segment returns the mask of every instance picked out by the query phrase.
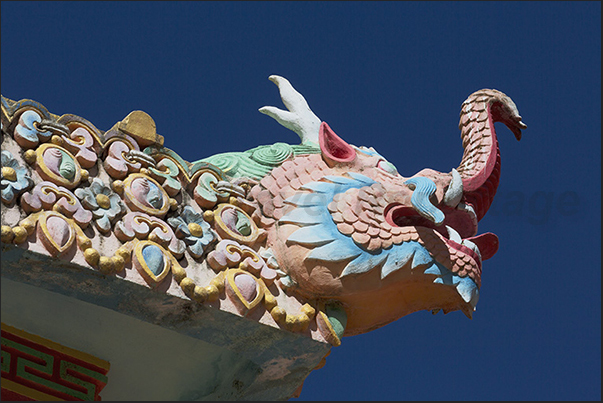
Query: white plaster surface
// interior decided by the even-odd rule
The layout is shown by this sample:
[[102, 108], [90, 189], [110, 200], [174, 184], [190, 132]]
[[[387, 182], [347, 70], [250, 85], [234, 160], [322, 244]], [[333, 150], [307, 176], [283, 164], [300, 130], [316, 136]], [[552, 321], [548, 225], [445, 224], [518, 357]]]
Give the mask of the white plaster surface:
[[111, 310], [35, 287], [2, 278], [2, 321], [13, 326], [44, 337], [63, 345], [83, 351], [110, 362], [109, 381], [101, 394], [102, 400], [194, 400], [212, 396], [216, 398], [237, 398], [237, 392], [230, 387], [235, 380], [249, 385], [261, 370], [258, 365], [226, 349], [116, 312]]
[[313, 340], [306, 335], [296, 334], [259, 323], [255, 319], [242, 317], [147, 288], [118, 278], [104, 276], [92, 270], [13, 246], [2, 244], [2, 322], [110, 362], [109, 382], [101, 394], [103, 400], [279, 400], [289, 397], [328, 351], [331, 346]]

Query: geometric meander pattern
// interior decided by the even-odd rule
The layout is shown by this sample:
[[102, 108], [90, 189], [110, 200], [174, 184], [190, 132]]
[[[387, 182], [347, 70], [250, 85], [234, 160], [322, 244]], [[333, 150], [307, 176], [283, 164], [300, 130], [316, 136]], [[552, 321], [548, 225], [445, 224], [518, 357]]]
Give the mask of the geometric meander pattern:
[[99, 394], [107, 383], [107, 373], [109, 369], [109, 363], [93, 356], [58, 344], [7, 325], [2, 324], [1, 338], [2, 352], [1, 350], [2, 400], [67, 400], [71, 401], [92, 400], [101, 400]]

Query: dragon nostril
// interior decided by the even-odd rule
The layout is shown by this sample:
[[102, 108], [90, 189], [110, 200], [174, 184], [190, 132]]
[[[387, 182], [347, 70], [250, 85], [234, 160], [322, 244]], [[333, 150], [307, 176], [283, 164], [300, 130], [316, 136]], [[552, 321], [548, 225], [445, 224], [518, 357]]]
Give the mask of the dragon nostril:
[[435, 229], [438, 229], [434, 223], [428, 219], [422, 216], [412, 207], [406, 206], [397, 203], [393, 203], [384, 208], [384, 215], [386, 222], [395, 227], [423, 227]]
[[386, 221], [391, 225], [401, 227], [407, 225], [404, 221], [409, 218], [415, 217], [420, 217], [416, 211], [411, 207], [404, 206], [400, 204], [396, 203], [392, 203], [385, 208], [383, 213]]

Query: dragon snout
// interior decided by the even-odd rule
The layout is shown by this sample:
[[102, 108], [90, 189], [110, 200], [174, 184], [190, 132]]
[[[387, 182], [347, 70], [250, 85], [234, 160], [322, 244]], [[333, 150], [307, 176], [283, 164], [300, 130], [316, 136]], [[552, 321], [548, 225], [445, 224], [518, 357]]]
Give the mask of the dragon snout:
[[492, 105], [492, 117], [495, 122], [503, 122], [512, 132], [518, 141], [522, 136], [521, 130], [526, 129], [527, 125], [522, 122], [522, 118], [514, 102], [510, 98], [505, 95]]
[[518, 141], [521, 140], [522, 134], [522, 130], [527, 128], [526, 124], [522, 122], [522, 117], [519, 115], [513, 117], [513, 122], [507, 124], [507, 127], [511, 130], [515, 137]]
[[423, 217], [440, 226], [444, 221], [445, 217], [444, 213], [433, 204], [430, 199], [432, 195], [436, 192], [437, 187], [433, 180], [425, 177], [414, 177], [404, 182], [413, 192], [411, 199], [412, 207]]

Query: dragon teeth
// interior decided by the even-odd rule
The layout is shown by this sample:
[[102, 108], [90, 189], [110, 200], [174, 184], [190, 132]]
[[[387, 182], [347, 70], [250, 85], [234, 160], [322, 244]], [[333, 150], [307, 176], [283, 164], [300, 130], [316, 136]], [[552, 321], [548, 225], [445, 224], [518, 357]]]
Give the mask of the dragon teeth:
[[456, 209], [467, 212], [471, 215], [473, 220], [476, 222], [477, 222], [477, 216], [474, 209], [471, 205], [469, 205], [465, 204], [461, 202], [457, 205]]
[[459, 233], [451, 227], [447, 225], [445, 226], [448, 232], [449, 238], [449, 239], [454, 241], [459, 244], [462, 244], [463, 241]]
[[459, 244], [467, 247], [472, 250], [478, 255], [481, 260], [482, 258], [479, 248], [476, 244], [471, 241], [467, 239], [462, 239], [462, 238], [458, 232], [451, 227], [447, 225], [445, 226], [448, 232], [449, 238], [451, 240]]
[[479, 256], [479, 257], [481, 261], [482, 257], [478, 246], [474, 243], [473, 242], [466, 239], [464, 240], [463, 240], [461, 244], [471, 249]]

